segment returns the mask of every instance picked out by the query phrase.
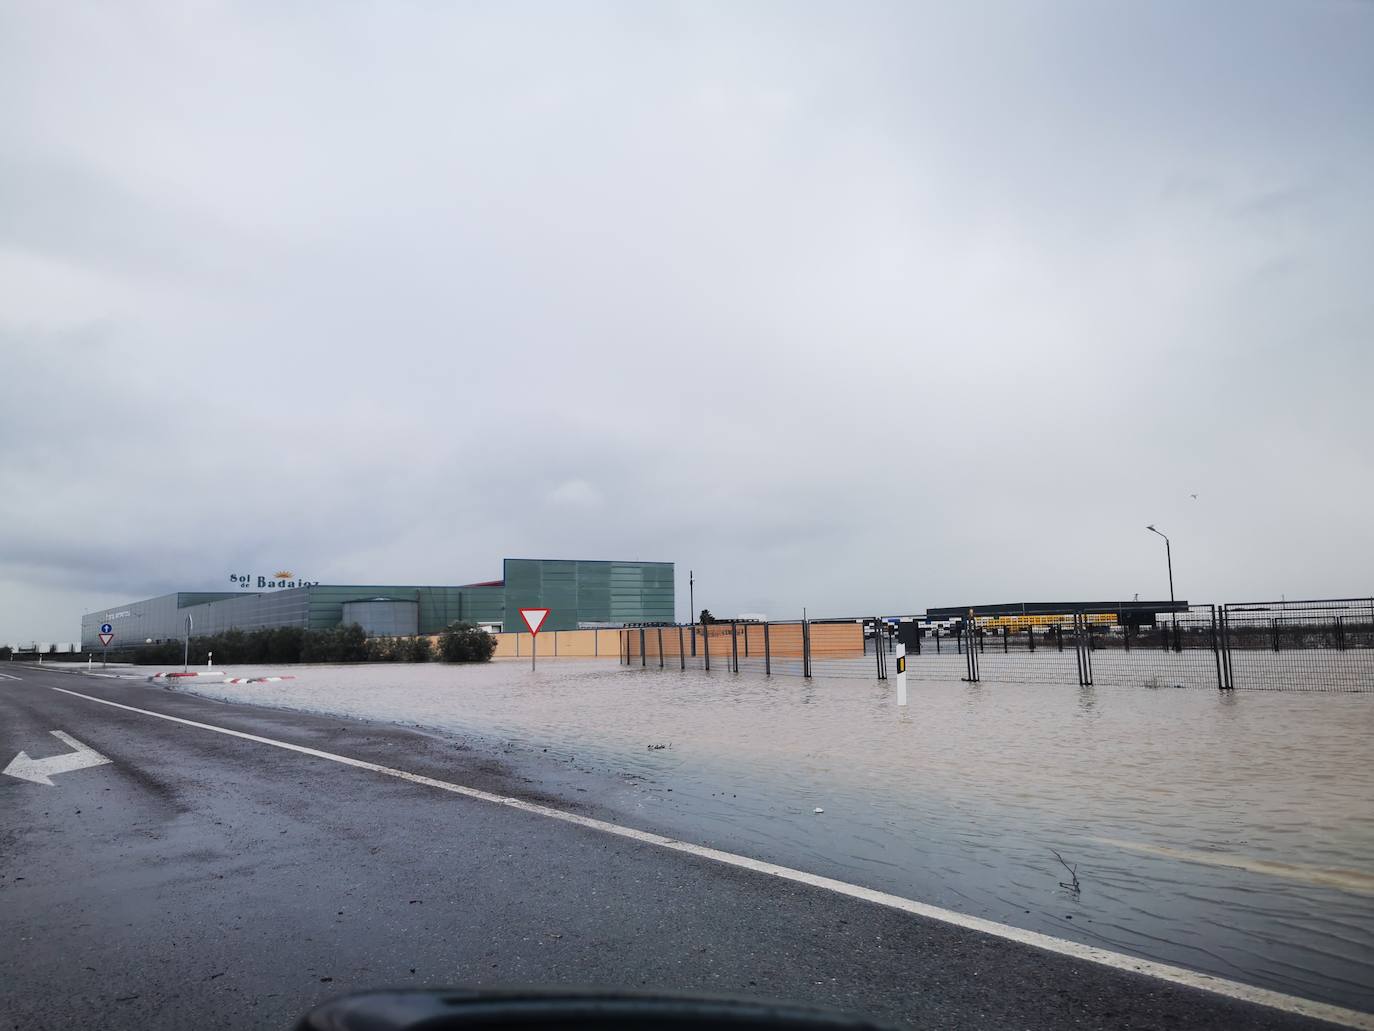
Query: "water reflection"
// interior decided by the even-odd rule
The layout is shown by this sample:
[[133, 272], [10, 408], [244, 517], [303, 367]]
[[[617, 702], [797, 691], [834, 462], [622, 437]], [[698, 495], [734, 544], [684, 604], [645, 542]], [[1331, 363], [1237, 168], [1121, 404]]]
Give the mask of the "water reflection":
[[[627, 797], [606, 799], [627, 821], [988, 917], [1359, 1008], [1374, 1007], [1374, 896], [1358, 888], [1374, 876], [1374, 770], [1367, 757], [1374, 726], [1374, 695], [1354, 695], [912, 682], [908, 709], [895, 706], [892, 684], [693, 671], [623, 669], [614, 664], [551, 662], [534, 672], [515, 663], [479, 667], [338, 667], [301, 671], [300, 679], [274, 687], [209, 685], [207, 694], [479, 733], [597, 766], [639, 786]], [[1081, 894], [1065, 893], [1053, 848], [1079, 868]]]

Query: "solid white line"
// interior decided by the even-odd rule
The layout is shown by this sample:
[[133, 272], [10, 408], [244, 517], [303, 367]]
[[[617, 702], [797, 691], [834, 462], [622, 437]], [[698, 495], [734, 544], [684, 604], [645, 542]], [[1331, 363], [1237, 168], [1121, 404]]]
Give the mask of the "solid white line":
[[1374, 1015], [1268, 990], [1189, 969], [1151, 961], [951, 911], [928, 904], [830, 878], [517, 799], [333, 753], [140, 708], [52, 686], [52, 690], [113, 707], [326, 760], [645, 843], [826, 890], [918, 916], [1037, 948], [1045, 951], [1288, 1012], [1368, 1031], [1374, 1031]]
[[0, 679], [4, 679], [17, 681], [21, 681], [22, 678], [9, 674], [0, 673]]

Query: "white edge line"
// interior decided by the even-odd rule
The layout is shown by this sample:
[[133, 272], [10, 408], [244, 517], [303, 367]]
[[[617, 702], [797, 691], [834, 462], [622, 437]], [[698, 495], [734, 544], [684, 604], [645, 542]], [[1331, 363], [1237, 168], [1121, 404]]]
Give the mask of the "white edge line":
[[896, 895], [705, 846], [695, 844], [534, 803], [329, 752], [144, 709], [52, 686], [55, 691], [125, 710], [319, 758], [514, 809], [822, 889], [936, 921], [1037, 948], [1041, 950], [1279, 1010], [1366, 1031], [1374, 1031], [1374, 1015], [1253, 986], [1185, 968], [1147, 960], [960, 913]]

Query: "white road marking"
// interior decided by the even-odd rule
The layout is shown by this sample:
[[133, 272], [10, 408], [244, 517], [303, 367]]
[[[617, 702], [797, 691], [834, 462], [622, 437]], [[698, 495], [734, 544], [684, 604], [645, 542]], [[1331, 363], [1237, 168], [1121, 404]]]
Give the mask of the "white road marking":
[[48, 786], [54, 786], [51, 777], [60, 774], [110, 763], [110, 759], [60, 730], [52, 730], [51, 734], [75, 750], [71, 752], [41, 759], [31, 759], [25, 751], [20, 751], [1, 773], [20, 779]]
[[121, 709], [342, 764], [617, 836], [799, 883], [1083, 961], [1138, 974], [1227, 997], [1365, 1031], [1374, 1031], [1374, 1015], [1253, 986], [1197, 971], [1135, 957], [972, 916], [827, 877], [517, 799], [325, 751], [140, 708], [52, 686], [55, 691]]
[[18, 681], [22, 680], [22, 678], [9, 674], [0, 673], [0, 679]]

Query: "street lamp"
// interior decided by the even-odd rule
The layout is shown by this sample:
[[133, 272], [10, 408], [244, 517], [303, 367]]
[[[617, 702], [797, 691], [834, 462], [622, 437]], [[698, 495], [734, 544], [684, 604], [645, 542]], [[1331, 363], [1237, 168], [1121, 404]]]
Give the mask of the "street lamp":
[[1166, 545], [1166, 558], [1170, 591], [1171, 613], [1171, 620], [1176, 627], [1177, 614], [1175, 604], [1174, 589], [1172, 573], [1171, 548], [1169, 538], [1151, 523], [1146, 529], [1162, 537]]

